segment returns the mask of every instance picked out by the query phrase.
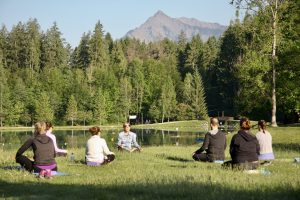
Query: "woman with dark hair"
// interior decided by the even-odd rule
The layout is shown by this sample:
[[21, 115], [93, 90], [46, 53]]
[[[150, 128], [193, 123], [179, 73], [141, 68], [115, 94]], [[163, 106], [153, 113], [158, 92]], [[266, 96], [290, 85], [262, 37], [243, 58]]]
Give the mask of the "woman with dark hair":
[[233, 168], [243, 169], [248, 170], [252, 170], [257, 168], [259, 164], [258, 161], [258, 157], [260, 149], [259, 144], [257, 139], [250, 131], [251, 126], [248, 118], [242, 118], [240, 121], [240, 129], [237, 134], [235, 134], [232, 138], [230, 146], [230, 153], [232, 160], [232, 164]]
[[56, 140], [56, 136], [52, 133], [53, 129], [53, 126], [51, 122], [46, 122], [46, 135], [52, 139], [54, 146], [56, 154], [56, 156], [66, 156], [67, 154], [67, 150], [61, 149], [58, 148]]
[[92, 135], [91, 138], [87, 141], [86, 148], [86, 157], [85, 155], [86, 164], [90, 166], [100, 166], [107, 163], [112, 162], [115, 158], [115, 156], [113, 152], [109, 151], [106, 141], [102, 138], [100, 138], [101, 129], [96, 126], [89, 129], [89, 131]]
[[[26, 170], [30, 172], [35, 171], [33, 172], [39, 173], [41, 178], [43, 177], [50, 178], [51, 176], [51, 171], [57, 171], [57, 167], [55, 159], [55, 151], [54, 147], [53, 142], [47, 135], [46, 137], [46, 126], [45, 122], [37, 122], [35, 125], [35, 129], [34, 136], [26, 141], [18, 150], [16, 154], [16, 162], [23, 166]], [[28, 158], [26, 156], [22, 155], [26, 150], [30, 148], [31, 147], [32, 148], [34, 155], [33, 157], [34, 161], [32, 161]]]
[[259, 143], [260, 147], [260, 155], [258, 156], [259, 160], [267, 161], [274, 160], [275, 158], [273, 153], [272, 144], [272, 137], [270, 133], [266, 130], [266, 123], [264, 120], [260, 120], [258, 123], [258, 127], [259, 131], [256, 135], [256, 137]]

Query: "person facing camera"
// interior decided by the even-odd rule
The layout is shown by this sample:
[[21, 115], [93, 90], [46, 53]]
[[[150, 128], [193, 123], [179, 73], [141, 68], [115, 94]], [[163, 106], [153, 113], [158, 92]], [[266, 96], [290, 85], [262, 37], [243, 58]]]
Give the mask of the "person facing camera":
[[[18, 150], [16, 154], [16, 162], [23, 166], [27, 171], [39, 173], [40, 178], [45, 177], [50, 179], [52, 171], [57, 171], [57, 167], [55, 159], [55, 150], [53, 142], [51, 138], [46, 135], [46, 122], [37, 122], [35, 125], [34, 136], [26, 141]], [[34, 161], [31, 160], [22, 154], [31, 147], [34, 155], [33, 157]]]
[[235, 134], [232, 138], [230, 146], [230, 153], [232, 160], [232, 167], [244, 170], [253, 170], [257, 168], [259, 164], [258, 161], [258, 157], [260, 150], [259, 144], [257, 139], [250, 131], [251, 126], [248, 118], [242, 118], [240, 121], [240, 129], [237, 134]]
[[86, 147], [86, 154], [85, 156], [86, 164], [90, 166], [99, 166], [112, 162], [115, 158], [115, 157], [114, 153], [110, 151], [105, 140], [102, 138], [100, 138], [101, 129], [96, 126], [89, 129], [89, 131], [92, 135], [90, 138], [87, 142]]
[[136, 134], [130, 131], [130, 124], [128, 123], [124, 123], [123, 126], [123, 131], [119, 133], [118, 140], [118, 150], [121, 151], [125, 150], [130, 152], [139, 151], [139, 152], [142, 151], [142, 150], [139, 144], [137, 143], [136, 138], [137, 137]]
[[[216, 118], [211, 118], [210, 121], [211, 130], [207, 133], [206, 133], [204, 141], [202, 147], [193, 153], [193, 159], [197, 161], [210, 162], [216, 162], [223, 163], [225, 158], [225, 154], [224, 152], [226, 148], [226, 138], [225, 133], [218, 129], [219, 123], [218, 119]], [[202, 152], [206, 151], [206, 153]]]

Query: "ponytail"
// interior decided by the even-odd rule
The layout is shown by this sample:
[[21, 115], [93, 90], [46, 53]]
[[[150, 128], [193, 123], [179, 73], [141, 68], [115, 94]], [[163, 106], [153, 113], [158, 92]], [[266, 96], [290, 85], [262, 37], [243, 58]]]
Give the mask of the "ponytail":
[[263, 130], [263, 133], [265, 133], [266, 127], [266, 122], [264, 120], [260, 120], [259, 122], [258, 120], [258, 127]]

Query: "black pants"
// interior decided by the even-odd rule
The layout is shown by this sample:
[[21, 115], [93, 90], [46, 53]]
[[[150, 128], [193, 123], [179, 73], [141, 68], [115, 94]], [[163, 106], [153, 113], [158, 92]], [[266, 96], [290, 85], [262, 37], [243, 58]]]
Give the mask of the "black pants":
[[[18, 163], [28, 171], [31, 172], [33, 171], [39, 173], [41, 169], [37, 167], [35, 167], [37, 166], [33, 164], [35, 163], [25, 156], [21, 155], [17, 157], [16, 158], [16, 162]], [[53, 168], [55, 169], [51, 169], [54, 171], [57, 171], [57, 167]]]
[[232, 164], [232, 168], [234, 169], [245, 170], [254, 170], [258, 168], [259, 167], [259, 163], [256, 161], [254, 162], [250, 162], [240, 163], [236, 163]]
[[197, 161], [207, 162], [208, 161], [207, 154], [205, 153], [200, 153], [198, 154], [194, 154], [193, 157], [194, 160]]
[[252, 162], [237, 163], [233, 163], [231, 159], [230, 161], [226, 161], [222, 166], [226, 168], [227, 168], [231, 167], [232, 169], [241, 170], [254, 170], [258, 168], [259, 166], [259, 162], [256, 161]]

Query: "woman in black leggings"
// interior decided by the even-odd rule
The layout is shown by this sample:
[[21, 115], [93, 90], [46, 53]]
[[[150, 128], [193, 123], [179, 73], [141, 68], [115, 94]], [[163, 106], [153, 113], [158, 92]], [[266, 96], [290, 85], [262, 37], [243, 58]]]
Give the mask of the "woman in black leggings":
[[[16, 162], [23, 166], [27, 171], [31, 172], [35, 172], [45, 174], [45, 172], [57, 171], [57, 167], [55, 159], [55, 150], [53, 142], [45, 133], [46, 133], [46, 126], [45, 122], [37, 122], [35, 125], [35, 129], [34, 136], [26, 141], [18, 150], [16, 154]], [[31, 160], [27, 157], [22, 154], [31, 147], [32, 148], [34, 155], [33, 157], [34, 161]]]

